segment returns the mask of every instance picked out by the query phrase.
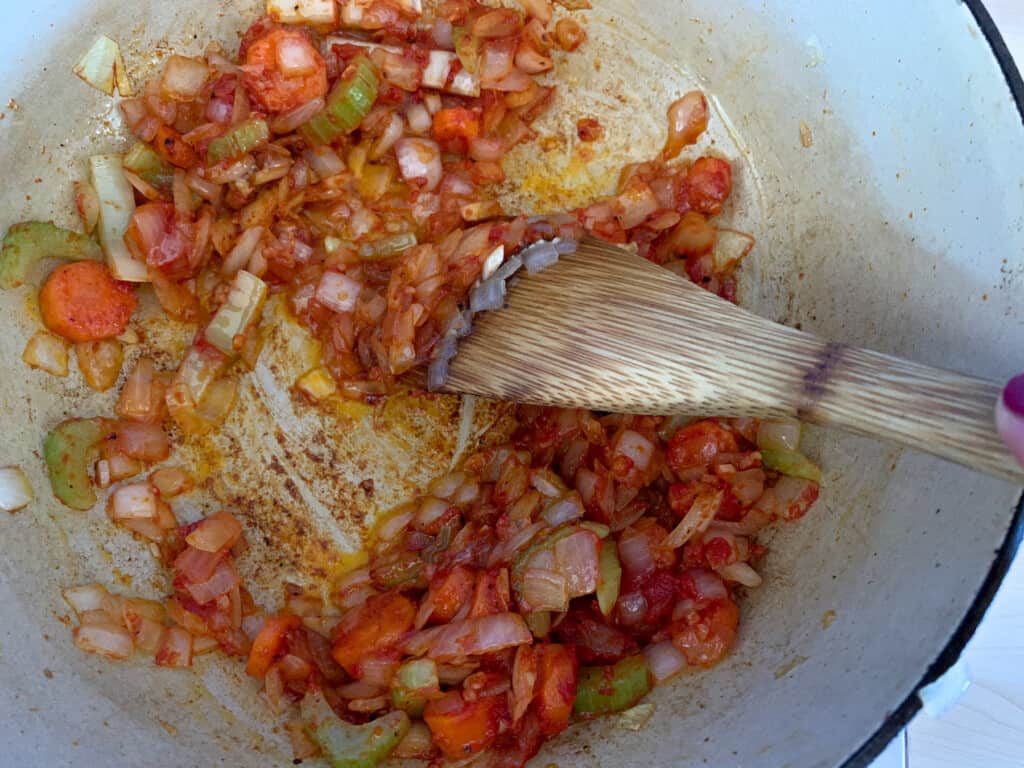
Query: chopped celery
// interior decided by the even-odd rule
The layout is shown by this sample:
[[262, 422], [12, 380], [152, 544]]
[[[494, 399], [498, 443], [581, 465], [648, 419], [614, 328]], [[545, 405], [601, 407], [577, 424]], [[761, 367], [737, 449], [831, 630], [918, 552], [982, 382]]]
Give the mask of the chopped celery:
[[266, 283], [254, 275], [244, 270], [240, 270], [234, 279], [227, 299], [211, 320], [205, 332], [206, 338], [212, 345], [225, 354], [233, 355], [237, 352], [234, 341], [236, 336], [244, 333], [253, 322], [257, 321], [261, 313], [268, 291]]
[[607, 539], [602, 542], [599, 560], [599, 569], [597, 585], [597, 597], [600, 610], [605, 617], [610, 616], [620, 593], [622, 571], [615, 540]]
[[57, 258], [69, 260], [102, 259], [102, 250], [90, 237], [58, 227], [50, 222], [29, 221], [12, 225], [3, 240], [0, 256], [0, 289], [10, 289], [22, 285], [34, 264], [45, 258]]
[[578, 525], [582, 528], [589, 530], [597, 535], [600, 539], [606, 539], [610, 534], [611, 530], [607, 525], [590, 521], [581, 521]]
[[225, 134], [210, 141], [207, 150], [207, 164], [214, 165], [221, 162], [234, 160], [256, 149], [267, 142], [270, 136], [269, 125], [263, 120], [254, 118], [241, 123], [231, 129]]
[[142, 179], [155, 188], [163, 192], [170, 192], [173, 183], [174, 169], [167, 163], [147, 144], [143, 142], [138, 142], [128, 151], [123, 160], [124, 168]]
[[585, 667], [580, 669], [574, 709], [576, 714], [589, 716], [600, 715], [623, 711], [635, 705], [651, 688], [651, 674], [643, 654], [621, 660], [613, 666]]
[[453, 30], [453, 39], [456, 53], [463, 68], [471, 74], [475, 74], [478, 68], [480, 55], [479, 40], [471, 34], [466, 27], [456, 26]]
[[148, 268], [146, 264], [133, 258], [123, 239], [135, 210], [134, 191], [124, 175], [122, 157], [118, 155], [98, 155], [90, 158], [92, 182], [100, 201], [99, 239], [112, 274], [116, 279], [129, 282], [149, 282]]
[[821, 469], [801, 453], [797, 451], [782, 449], [762, 449], [761, 453], [763, 465], [768, 468], [789, 476], [805, 479], [817, 483], [821, 480]]
[[550, 631], [552, 621], [550, 612], [546, 611], [537, 611], [529, 613], [525, 616], [525, 621], [533, 636], [538, 639], [542, 639], [548, 635]]
[[89, 455], [106, 434], [104, 419], [74, 419], [63, 422], [48, 434], [44, 443], [44, 455], [54, 495], [67, 506], [77, 510], [88, 510], [96, 504], [97, 498], [88, 473]]
[[407, 249], [416, 245], [418, 241], [414, 233], [403, 233], [378, 239], [362, 244], [359, 248], [359, 258], [366, 261], [383, 260], [395, 257]]
[[358, 127], [377, 99], [379, 84], [378, 72], [367, 56], [360, 54], [350, 65], [344, 76], [337, 82], [329, 95], [324, 110], [315, 116], [299, 130], [309, 143], [330, 143], [340, 135], [349, 133]]
[[411, 723], [406, 712], [394, 711], [363, 725], [357, 726], [341, 720], [332, 709], [320, 691], [308, 692], [301, 702], [301, 715], [306, 733], [318, 745], [333, 768], [374, 768], [386, 758], [408, 731]]
[[420, 717], [428, 700], [440, 694], [436, 663], [430, 659], [417, 659], [403, 664], [398, 670], [392, 683], [391, 696], [394, 706], [414, 717]]
[[534, 557], [546, 549], [554, 555], [554, 548], [558, 541], [580, 530], [580, 526], [571, 522], [554, 529], [546, 529], [541, 531], [525, 546], [521, 550], [514, 562], [510, 572], [512, 588], [517, 595], [522, 595], [524, 583], [524, 573], [527, 567]]

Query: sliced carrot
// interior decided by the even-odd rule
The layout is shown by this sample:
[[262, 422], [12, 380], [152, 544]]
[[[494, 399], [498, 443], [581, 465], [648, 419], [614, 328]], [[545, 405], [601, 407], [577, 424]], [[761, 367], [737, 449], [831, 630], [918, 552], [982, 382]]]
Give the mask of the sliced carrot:
[[440, 110], [435, 115], [433, 121], [433, 136], [440, 141], [447, 141], [459, 138], [469, 140], [477, 137], [480, 133], [481, 118], [478, 113], [463, 107], [454, 107]]
[[154, 148], [161, 158], [170, 164], [183, 169], [191, 169], [197, 165], [198, 159], [194, 150], [183, 138], [180, 133], [169, 127], [162, 125], [157, 131], [152, 143]]
[[413, 626], [417, 609], [411, 601], [398, 593], [388, 593], [370, 598], [362, 605], [349, 612], [335, 630], [335, 641], [332, 653], [333, 657], [349, 674], [356, 675], [360, 661], [370, 654], [393, 647]]
[[535, 706], [542, 731], [546, 737], [554, 735], [567, 728], [576, 696], [578, 671], [577, 659], [572, 649], [563, 645], [548, 644], [537, 647], [538, 669]]
[[299, 627], [302, 619], [294, 615], [281, 615], [268, 618], [254, 640], [251, 648], [246, 670], [248, 675], [258, 678], [264, 677], [281, 649], [288, 632]]
[[452, 620], [461, 607], [472, 597], [474, 588], [474, 570], [466, 566], [460, 564], [448, 571], [438, 573], [431, 581], [430, 601], [433, 608], [431, 619], [438, 623], [446, 623]]
[[136, 295], [128, 285], [115, 280], [106, 265], [93, 261], [80, 261], [58, 267], [48, 277], [40, 293], [40, 308], [43, 322], [49, 330], [74, 342], [86, 342], [115, 337], [123, 333], [137, 303]]
[[497, 736], [503, 720], [507, 720], [509, 716], [506, 695], [500, 695], [481, 698], [466, 702], [458, 691], [451, 691], [441, 698], [428, 702], [423, 717], [433, 736], [435, 744], [449, 757], [457, 759], [468, 757], [483, 751], [491, 745]]

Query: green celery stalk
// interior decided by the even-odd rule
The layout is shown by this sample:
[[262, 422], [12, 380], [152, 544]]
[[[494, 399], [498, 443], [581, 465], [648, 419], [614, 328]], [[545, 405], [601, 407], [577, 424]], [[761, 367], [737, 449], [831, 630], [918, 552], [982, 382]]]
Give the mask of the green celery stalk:
[[90, 454], [106, 434], [104, 419], [74, 419], [63, 422], [48, 434], [44, 443], [44, 457], [54, 494], [61, 502], [76, 510], [89, 510], [96, 504], [97, 498], [90, 479], [88, 469]]
[[100, 261], [103, 257], [102, 251], [97, 243], [88, 236], [58, 227], [51, 222], [29, 221], [12, 225], [4, 238], [0, 252], [0, 289], [12, 289], [22, 285], [32, 267], [43, 258], [58, 258], [72, 261], [90, 259]]
[[378, 96], [380, 77], [375, 67], [366, 55], [360, 54], [350, 65], [345, 74], [335, 85], [328, 97], [325, 108], [298, 130], [309, 143], [330, 143], [340, 135], [349, 133], [356, 129], [372, 107]]
[[786, 449], [762, 449], [761, 453], [763, 465], [768, 468], [789, 476], [805, 479], [816, 483], [820, 483], [822, 473], [819, 467], [800, 452]]
[[385, 759], [406, 734], [412, 724], [406, 712], [394, 711], [363, 725], [358, 726], [342, 721], [331, 708], [321, 691], [308, 692], [300, 704], [301, 717], [307, 734], [318, 745], [333, 768], [373, 768]]
[[424, 709], [429, 698], [440, 694], [436, 663], [430, 659], [418, 659], [403, 664], [397, 671], [392, 685], [391, 696], [394, 706], [414, 717], [421, 717]]
[[626, 710], [638, 703], [640, 699], [649, 692], [652, 686], [650, 670], [645, 659], [641, 654], [621, 660], [613, 666], [587, 667], [580, 668], [574, 710], [577, 715], [591, 716], [602, 715]]
[[599, 561], [599, 569], [596, 593], [600, 610], [605, 617], [610, 616], [620, 593], [622, 571], [615, 540], [610, 539], [602, 540]]
[[137, 142], [126, 154], [123, 160], [124, 168], [138, 176], [155, 188], [163, 192], [169, 192], [173, 186], [174, 168], [167, 163], [147, 144], [143, 142]]
[[256, 149], [269, 140], [270, 134], [269, 127], [266, 121], [254, 118], [241, 123], [234, 127], [227, 133], [210, 141], [207, 150], [207, 164], [215, 165], [224, 161], [234, 160]]

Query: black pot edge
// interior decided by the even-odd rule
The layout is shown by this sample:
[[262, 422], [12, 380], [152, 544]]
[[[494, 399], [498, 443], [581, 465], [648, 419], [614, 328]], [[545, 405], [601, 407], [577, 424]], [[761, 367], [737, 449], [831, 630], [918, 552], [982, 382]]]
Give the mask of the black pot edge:
[[[1006, 536], [979, 591], [963, 619], [937, 658], [930, 666], [913, 692], [894, 711], [890, 712], [878, 730], [843, 764], [843, 768], [867, 768], [876, 759], [910, 722], [922, 706], [917, 691], [936, 680], [958, 661], [965, 647], [977, 629], [1003, 581], [1024, 539], [1024, 494], [1022, 494]], [[957, 0], [971, 12], [988, 43], [1002, 71], [1021, 118], [1024, 122], [1024, 80], [994, 21], [981, 0]]]

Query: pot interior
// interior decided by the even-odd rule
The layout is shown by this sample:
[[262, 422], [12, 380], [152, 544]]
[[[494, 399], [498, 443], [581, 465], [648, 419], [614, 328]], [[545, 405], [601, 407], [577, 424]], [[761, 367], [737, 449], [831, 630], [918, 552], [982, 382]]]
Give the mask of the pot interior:
[[[558, 102], [538, 127], [546, 149], [522, 148], [508, 161], [507, 210], [552, 211], [609, 192], [622, 164], [651, 158], [661, 146], [668, 103], [696, 86], [713, 97], [712, 125], [702, 144], [734, 161], [737, 190], [726, 220], [759, 239], [742, 275], [741, 302], [761, 313], [820, 335], [994, 378], [1014, 373], [1024, 332], [1024, 128], [999, 65], [966, 4], [868, 2], [842, 15], [826, 4], [800, 0], [679, 3], [668, 0], [593, 0], [586, 55], [558, 62]], [[843, 434], [813, 430], [807, 448], [825, 469], [822, 498], [806, 520], [776, 529], [763, 570], [767, 583], [743, 601], [740, 642], [725, 663], [655, 691], [656, 712], [643, 731], [627, 731], [612, 718], [576, 726], [546, 748], [536, 764], [623, 766], [642, 758], [649, 765], [831, 766], [852, 756], [922, 681], [970, 610], [1008, 536], [1021, 489], [914, 453]], [[65, 416], [108, 412], [112, 397], [85, 394], [78, 378], [58, 380], [22, 367], [20, 353], [39, 323], [33, 290], [0, 294], [0, 356], [12, 371], [0, 381], [6, 432], [0, 462], [26, 468], [39, 497], [29, 509], [4, 519], [0, 615], [3, 619], [0, 714], [10, 725], [1, 742], [13, 763], [136, 765], [290, 764], [287, 736], [267, 715], [238, 663], [205, 657], [191, 674], [154, 669], [145, 660], [113, 666], [74, 649], [60, 587], [93, 581], [149, 597], [164, 587], [150, 555], [130, 537], [115, 533], [100, 510], [85, 515], [60, 508], [51, 498], [39, 453], [43, 432]], [[509, 406], [446, 398], [425, 409], [406, 401], [320, 410], [293, 400], [289, 387], [308, 363], [311, 343], [283, 319], [224, 433], [186, 446], [207, 481], [189, 515], [228, 503], [259, 533], [247, 566], [259, 600], [273, 605], [282, 580], [311, 582], [358, 561], [361, 536], [377, 514], [422, 488], [469, 447], [508, 431]], [[231, 49], [262, 4], [251, 0], [178, 0], [145, 8], [115, 0], [45, 0], [9, 9], [0, 72], [4, 118], [0, 123], [3, 226], [30, 217], [71, 225], [70, 181], [84, 177], [86, 156], [126, 146], [113, 102], [72, 77], [70, 67], [99, 33], [120, 40], [137, 85], [172, 51], [198, 55], [212, 37]], [[134, 353], [185, 348], [187, 329], [156, 322]], [[579, 145], [574, 130], [579, 117], [598, 117], [608, 138], [596, 145]]]

